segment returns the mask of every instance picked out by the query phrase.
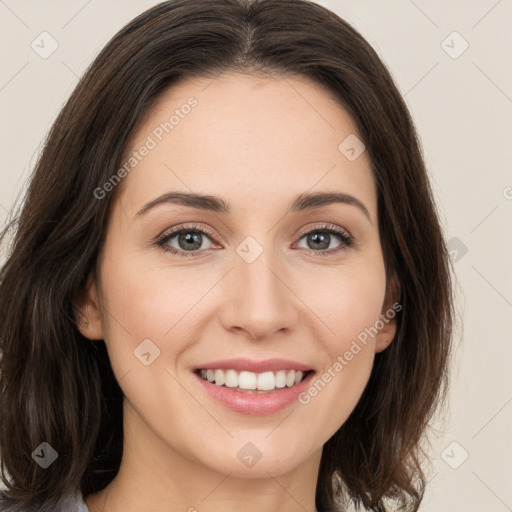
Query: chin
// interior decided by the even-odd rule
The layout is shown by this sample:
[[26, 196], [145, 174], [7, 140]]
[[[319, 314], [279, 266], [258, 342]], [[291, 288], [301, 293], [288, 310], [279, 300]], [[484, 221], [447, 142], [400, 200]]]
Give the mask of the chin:
[[[221, 463], [217, 464], [211, 465], [212, 461], [203, 461], [214, 470], [218, 472], [230, 475], [237, 478], [269, 478], [269, 475], [277, 477], [291, 472], [307, 459], [312, 454], [295, 450], [293, 444], [286, 444], [279, 442], [280, 446], [275, 446], [268, 440], [260, 439], [259, 442], [256, 438], [254, 442], [248, 441], [243, 443], [237, 442], [235, 447], [227, 453], [215, 455], [211, 454]], [[305, 444], [297, 442], [298, 446], [304, 449]]]

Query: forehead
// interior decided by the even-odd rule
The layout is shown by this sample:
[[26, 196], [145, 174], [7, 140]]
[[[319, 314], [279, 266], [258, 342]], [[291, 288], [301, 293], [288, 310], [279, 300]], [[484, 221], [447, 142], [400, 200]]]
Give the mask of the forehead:
[[183, 81], [165, 91], [142, 118], [125, 151], [123, 162], [133, 161], [138, 151], [137, 161], [122, 183], [121, 197], [124, 207], [133, 214], [154, 196], [170, 191], [194, 192], [226, 197], [235, 212], [260, 207], [264, 197], [269, 207], [288, 203], [290, 198], [306, 191], [328, 190], [354, 194], [365, 203], [373, 220], [376, 216], [376, 192], [369, 159], [364, 151], [355, 159], [347, 158], [344, 141], [354, 142], [361, 138], [353, 119], [325, 88], [302, 77], [265, 77], [225, 72], [216, 78], [196, 78]]

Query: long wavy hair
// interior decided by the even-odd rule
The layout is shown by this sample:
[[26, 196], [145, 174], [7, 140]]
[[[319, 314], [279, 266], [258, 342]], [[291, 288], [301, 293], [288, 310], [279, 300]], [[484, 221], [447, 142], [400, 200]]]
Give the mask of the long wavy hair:
[[[378, 221], [387, 275], [397, 277], [401, 292], [396, 337], [388, 348], [376, 356], [369, 382], [351, 416], [324, 445], [316, 491], [316, 505], [319, 511], [340, 511], [343, 496], [370, 511], [400, 510], [417, 511], [425, 490], [426, 479], [422, 464], [427, 454], [422, 442], [430, 420], [446, 399], [454, 317], [450, 262], [415, 127], [406, 105], [385, 65], [364, 38], [348, 23], [329, 10], [307, 0], [171, 0], [159, 4], [133, 19], [108, 42], [82, 77], [54, 123], [37, 162], [24, 200], [2, 234], [4, 243], [12, 232], [12, 241], [0, 273], [0, 427], [1, 477], [5, 487], [0, 505], [11, 512], [34, 509], [49, 512], [63, 496], [76, 489], [86, 496], [105, 488], [117, 474], [121, 462], [123, 441], [122, 412], [123, 394], [113, 374], [103, 340], [91, 341], [79, 334], [75, 303], [97, 261], [114, 192], [100, 201], [93, 193], [118, 170], [125, 147], [139, 120], [161, 93], [180, 80], [196, 77], [213, 77], [230, 70], [252, 74], [306, 77], [328, 89], [353, 118], [366, 147], [378, 192]], [[42, 470], [31, 455], [42, 442], [48, 442], [58, 454], [58, 462]]]

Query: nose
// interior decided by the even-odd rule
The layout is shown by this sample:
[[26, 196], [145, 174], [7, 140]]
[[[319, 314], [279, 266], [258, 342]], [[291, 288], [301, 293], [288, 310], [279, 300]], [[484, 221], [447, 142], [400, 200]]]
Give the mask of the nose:
[[220, 316], [224, 328], [239, 335], [243, 331], [251, 339], [257, 341], [264, 340], [293, 329], [296, 325], [298, 318], [298, 307], [300, 303], [293, 291], [293, 285], [287, 281], [291, 280], [290, 273], [285, 270], [285, 264], [272, 257], [267, 256], [271, 251], [264, 250], [252, 263], [237, 255], [234, 260], [234, 267], [227, 277], [224, 287], [225, 299], [221, 308]]

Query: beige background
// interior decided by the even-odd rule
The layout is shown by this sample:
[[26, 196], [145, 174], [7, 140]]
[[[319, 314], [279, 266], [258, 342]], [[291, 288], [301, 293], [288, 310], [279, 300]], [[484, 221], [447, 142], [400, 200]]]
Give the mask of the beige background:
[[[455, 264], [459, 286], [459, 307], [465, 326], [454, 367], [449, 413], [433, 435], [431, 480], [421, 512], [512, 512], [512, 343], [512, 174], [511, 170], [512, 70], [512, 0], [449, 1], [404, 0], [378, 1], [336, 0], [320, 2], [346, 19], [362, 32], [388, 65], [406, 99], [418, 127], [434, 185], [447, 238], [454, 250]], [[41, 3], [35, 0], [0, 0], [0, 102], [1, 114], [0, 221], [4, 221], [24, 187], [46, 133], [83, 71], [111, 36], [129, 20], [157, 2], [126, 0], [55, 0]], [[59, 44], [57, 50], [44, 60], [30, 46], [44, 30]]]

